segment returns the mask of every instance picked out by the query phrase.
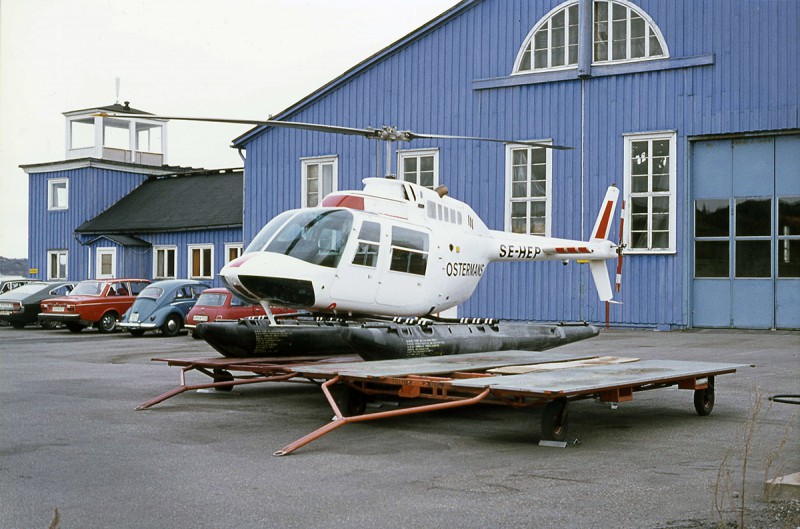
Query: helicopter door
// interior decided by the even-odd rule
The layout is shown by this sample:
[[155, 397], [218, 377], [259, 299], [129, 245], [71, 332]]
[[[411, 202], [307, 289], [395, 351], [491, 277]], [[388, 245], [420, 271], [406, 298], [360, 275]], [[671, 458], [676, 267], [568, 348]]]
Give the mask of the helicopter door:
[[377, 267], [379, 252], [381, 228], [378, 222], [364, 221], [361, 225], [356, 243], [356, 249], [352, 260], [342, 259], [337, 271], [337, 279], [332, 288], [332, 298], [371, 304], [374, 303], [377, 283]]
[[409, 300], [419, 300], [424, 305], [425, 293], [425, 278], [428, 264], [429, 244], [429, 237], [428, 233], [399, 226], [391, 226], [391, 244], [389, 264], [389, 270], [381, 270], [381, 278], [376, 298], [377, 303], [389, 306], [409, 305]]

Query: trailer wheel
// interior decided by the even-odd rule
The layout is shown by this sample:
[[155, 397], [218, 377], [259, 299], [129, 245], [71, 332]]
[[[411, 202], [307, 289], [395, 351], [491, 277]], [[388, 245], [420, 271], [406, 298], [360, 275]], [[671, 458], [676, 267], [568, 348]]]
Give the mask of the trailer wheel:
[[714, 377], [708, 377], [708, 384], [706, 389], [699, 390], [695, 390], [694, 395], [694, 407], [699, 416], [708, 416], [712, 411], [714, 406], [715, 400]]
[[557, 399], [551, 401], [546, 404], [542, 413], [541, 422], [541, 435], [543, 440], [554, 441], [564, 441], [567, 435], [568, 403], [567, 399]]
[[[213, 369], [213, 375], [214, 375], [213, 379], [215, 383], [224, 382], [232, 382], [234, 379], [233, 375], [229, 372], [225, 370], [219, 369]], [[223, 386], [213, 387], [217, 391], [232, 391], [233, 387], [229, 385], [227, 386]]]

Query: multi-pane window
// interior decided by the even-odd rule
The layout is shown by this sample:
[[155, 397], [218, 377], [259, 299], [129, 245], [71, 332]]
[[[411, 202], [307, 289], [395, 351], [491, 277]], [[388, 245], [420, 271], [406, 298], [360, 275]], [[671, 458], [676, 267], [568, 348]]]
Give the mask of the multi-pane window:
[[194, 246], [189, 246], [189, 279], [209, 279], [213, 278], [213, 245], [196, 245]]
[[173, 246], [168, 247], [154, 247], [153, 252], [153, 277], [156, 279], [172, 279], [176, 278], [176, 255], [177, 249]]
[[[667, 49], [659, 30], [646, 14], [627, 3], [610, 0], [594, 0], [592, 14], [592, 56], [595, 63], [603, 63], [668, 57]], [[577, 66], [579, 42], [578, 33], [580, 12], [577, 0], [569, 0], [546, 15], [533, 28], [520, 49], [515, 63], [514, 72], [519, 73], [555, 69], [572, 68]]]
[[597, 0], [594, 4], [594, 62], [631, 60], [660, 57], [665, 55], [657, 29], [645, 20], [640, 13], [625, 5], [613, 1]]
[[322, 157], [320, 158], [313, 158], [303, 159], [301, 165], [302, 177], [302, 207], [314, 207], [318, 205], [326, 195], [338, 189], [338, 185], [337, 181], [338, 175], [338, 161], [336, 157]]
[[551, 166], [551, 150], [540, 147], [523, 147], [509, 146], [507, 153], [507, 173], [506, 194], [507, 198], [506, 215], [506, 231], [517, 233], [540, 235], [549, 235], [550, 192]]
[[47, 181], [48, 185], [48, 210], [64, 210], [68, 209], [69, 181], [65, 177], [60, 179], [50, 179]]
[[225, 245], [225, 263], [227, 264], [241, 256], [243, 251], [243, 245], [240, 243], [231, 243]]
[[433, 189], [438, 183], [438, 150], [417, 150], [413, 151], [402, 151], [398, 152], [398, 166], [404, 181], [412, 182], [428, 188]]
[[675, 134], [671, 132], [654, 134], [628, 136], [625, 140], [626, 167], [625, 174], [625, 187], [628, 221], [625, 225], [628, 250], [636, 252], [669, 252], [674, 251], [676, 238], [675, 229]]
[[48, 256], [47, 280], [63, 280], [67, 279], [67, 272], [68, 252], [65, 250], [55, 250], [46, 252]]

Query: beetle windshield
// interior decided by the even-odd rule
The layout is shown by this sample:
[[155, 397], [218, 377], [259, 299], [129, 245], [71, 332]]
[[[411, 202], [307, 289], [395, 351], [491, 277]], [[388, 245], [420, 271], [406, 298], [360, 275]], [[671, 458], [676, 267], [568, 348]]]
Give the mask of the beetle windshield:
[[70, 294], [71, 295], [81, 295], [98, 296], [102, 293], [105, 283], [97, 281], [83, 281], [85, 282], [80, 282]]
[[266, 251], [282, 254], [300, 259], [309, 263], [333, 268], [337, 266], [351, 230], [353, 222], [353, 215], [345, 210], [308, 210], [296, 214], [290, 221], [286, 223], [267, 246]]

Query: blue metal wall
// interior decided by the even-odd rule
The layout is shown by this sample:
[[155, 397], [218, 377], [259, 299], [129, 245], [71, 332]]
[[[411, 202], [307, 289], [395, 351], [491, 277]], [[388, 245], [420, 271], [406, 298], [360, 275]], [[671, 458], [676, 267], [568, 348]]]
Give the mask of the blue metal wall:
[[[143, 182], [147, 177], [146, 175], [88, 167], [79, 169], [29, 174], [29, 214], [28, 223], [29, 241], [28, 258], [29, 268], [38, 268], [38, 273], [31, 276], [45, 280], [47, 276], [47, 250], [67, 249], [68, 253], [68, 278], [72, 280], [85, 280], [89, 269], [88, 250], [77, 241], [73, 234], [74, 229], [84, 222], [99, 214]], [[47, 206], [48, 180], [55, 178], [68, 178], [68, 209], [61, 211], [48, 211]]]
[[[639, 0], [635, 2], [661, 29], [671, 55], [665, 70], [633, 73], [639, 66], [618, 67], [618, 75], [603, 75], [603, 67], [592, 67], [592, 77], [582, 80], [575, 75], [546, 83], [506, 85], [522, 41], [537, 21], [561, 2], [551, 0], [486, 0], [463, 4], [439, 22], [433, 23], [303, 102], [284, 115], [292, 120], [361, 127], [389, 124], [421, 132], [552, 140], [578, 149], [553, 153], [553, 235], [576, 238], [589, 233], [606, 186], [623, 183], [623, 133], [677, 130], [677, 252], [673, 255], [637, 255], [626, 258], [621, 307], [612, 307], [612, 321], [619, 324], [675, 326], [688, 325], [688, 172], [688, 140], [691, 136], [800, 128], [798, 80], [800, 3], [792, 0]], [[360, 188], [360, 178], [376, 173], [376, 144], [363, 139], [297, 131], [272, 129], [245, 139], [246, 150], [244, 239], [246, 244], [269, 218], [281, 211], [300, 206], [300, 157], [339, 155], [339, 188]], [[604, 305], [598, 302], [585, 267], [572, 264], [492, 264], [472, 300], [459, 309], [463, 315], [527, 319], [603, 321]], [[452, 196], [468, 202], [492, 229], [503, 228], [505, 147], [497, 144], [416, 140], [414, 148], [434, 146], [440, 148], [440, 182], [447, 183]]]
[[[188, 262], [189, 256], [188, 246], [199, 244], [214, 244], [214, 262], [212, 268], [214, 272], [214, 276], [210, 283], [215, 287], [223, 286], [217, 273], [225, 265], [225, 244], [242, 243], [242, 231], [238, 229], [226, 229], [224, 230], [213, 230], [191, 231], [151, 234], [141, 234], [136, 236], [154, 245], [177, 246], [176, 265], [176, 272], [177, 278], [188, 278], [189, 274]], [[147, 273], [145, 277], [151, 278], [153, 273], [152, 262], [152, 250], [148, 248], [149, 258], [146, 267]]]

